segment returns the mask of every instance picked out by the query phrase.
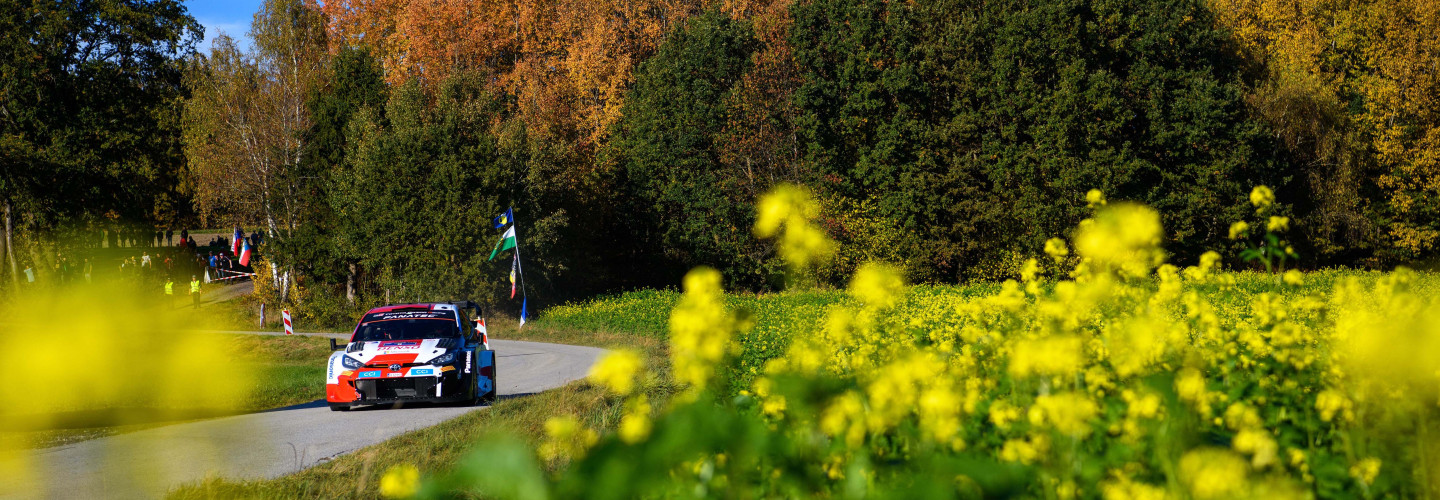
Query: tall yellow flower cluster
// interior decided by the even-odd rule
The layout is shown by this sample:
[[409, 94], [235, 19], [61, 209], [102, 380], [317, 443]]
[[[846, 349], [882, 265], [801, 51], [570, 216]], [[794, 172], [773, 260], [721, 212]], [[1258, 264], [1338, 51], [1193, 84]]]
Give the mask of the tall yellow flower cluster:
[[798, 269], [827, 260], [835, 253], [835, 243], [820, 229], [809, 222], [820, 214], [820, 206], [806, 189], [791, 184], [782, 184], [760, 199], [754, 233], [761, 238], [779, 237], [779, 249], [782, 256], [792, 267]]
[[733, 340], [736, 333], [743, 325], [736, 316], [726, 308], [720, 272], [709, 268], [698, 268], [689, 272], [684, 279], [684, 294], [670, 317], [670, 346], [673, 374], [676, 381], [687, 388], [680, 400], [692, 398], [707, 388], [719, 369], [736, 348]]
[[1162, 229], [1159, 213], [1147, 207], [1125, 203], [1109, 204], [1097, 213], [1095, 217], [1082, 224], [1074, 242], [1077, 253], [1099, 272], [1115, 271], [1127, 277], [1143, 277], [1164, 261], [1165, 255], [1160, 248]]

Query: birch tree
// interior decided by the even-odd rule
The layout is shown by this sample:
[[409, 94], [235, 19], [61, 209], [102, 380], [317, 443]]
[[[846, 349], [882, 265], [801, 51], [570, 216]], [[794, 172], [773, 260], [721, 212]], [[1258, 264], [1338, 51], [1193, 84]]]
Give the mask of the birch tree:
[[[311, 125], [305, 98], [316, 84], [326, 64], [325, 20], [314, 0], [267, 0], [255, 16], [250, 35], [255, 44], [249, 52], [241, 51], [230, 37], [218, 36], [209, 56], [201, 59], [192, 79], [193, 96], [186, 104], [185, 147], [198, 210], [205, 221], [231, 224], [262, 225], [270, 240], [290, 238], [306, 218], [299, 208], [300, 184], [306, 180], [296, 172], [304, 148], [303, 133]], [[288, 300], [292, 267], [278, 263], [270, 268], [282, 301]]]

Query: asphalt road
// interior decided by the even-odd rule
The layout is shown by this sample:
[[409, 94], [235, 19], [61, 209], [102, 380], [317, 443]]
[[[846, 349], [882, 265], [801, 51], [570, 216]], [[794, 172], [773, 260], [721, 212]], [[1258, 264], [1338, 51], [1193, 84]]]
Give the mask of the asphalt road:
[[[173, 425], [34, 451], [18, 461], [30, 470], [25, 474], [15, 472], [15, 467], [0, 467], [0, 498], [156, 498], [178, 485], [217, 476], [234, 479], [272, 478], [292, 473], [415, 429], [427, 427], [483, 407], [414, 407], [398, 409], [381, 408], [334, 413], [321, 401], [265, 412]], [[519, 341], [491, 340], [492, 346], [497, 352], [497, 377], [500, 398], [521, 396], [555, 388], [584, 377], [603, 350], [598, 348]]]

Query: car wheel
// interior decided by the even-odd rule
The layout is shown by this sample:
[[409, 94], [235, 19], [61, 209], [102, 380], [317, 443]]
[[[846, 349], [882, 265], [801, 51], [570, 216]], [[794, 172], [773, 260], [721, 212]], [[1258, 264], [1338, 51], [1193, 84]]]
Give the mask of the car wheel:
[[491, 377], [491, 385], [492, 389], [487, 393], [479, 398], [480, 403], [488, 405], [492, 404], [497, 400], [498, 386], [498, 373], [493, 373]]

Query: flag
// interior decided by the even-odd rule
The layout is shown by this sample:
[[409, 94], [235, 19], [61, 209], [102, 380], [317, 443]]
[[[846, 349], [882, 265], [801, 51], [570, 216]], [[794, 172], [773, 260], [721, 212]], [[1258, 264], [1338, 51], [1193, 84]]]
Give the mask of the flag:
[[212, 281], [210, 275], [208, 268], [205, 272], [204, 278], [204, 282], [206, 283], [210, 283]]
[[512, 267], [509, 278], [512, 286], [510, 297], [512, 300], [516, 292], [516, 288], [518, 265], [518, 255], [515, 255], [512, 263]]
[[526, 321], [526, 317], [528, 302], [528, 298], [524, 298], [522, 301], [522, 309], [520, 313], [519, 326], [517, 329], [523, 327]]
[[497, 243], [488, 260], [493, 260], [499, 252], [506, 250], [516, 248], [516, 239], [514, 226], [513, 226], [508, 229]]
[[251, 257], [252, 250], [250, 245], [248, 241], [243, 241], [241, 252], [239, 255], [239, 262], [241, 266], [249, 266], [249, 262]]
[[495, 229], [503, 228], [513, 222], [512, 208], [507, 208], [507, 210], [501, 214], [493, 218], [492, 220]]
[[242, 233], [240, 228], [236, 227], [232, 237], [232, 250], [231, 248], [232, 255], [239, 255], [241, 247], [241, 241], [244, 237]]

